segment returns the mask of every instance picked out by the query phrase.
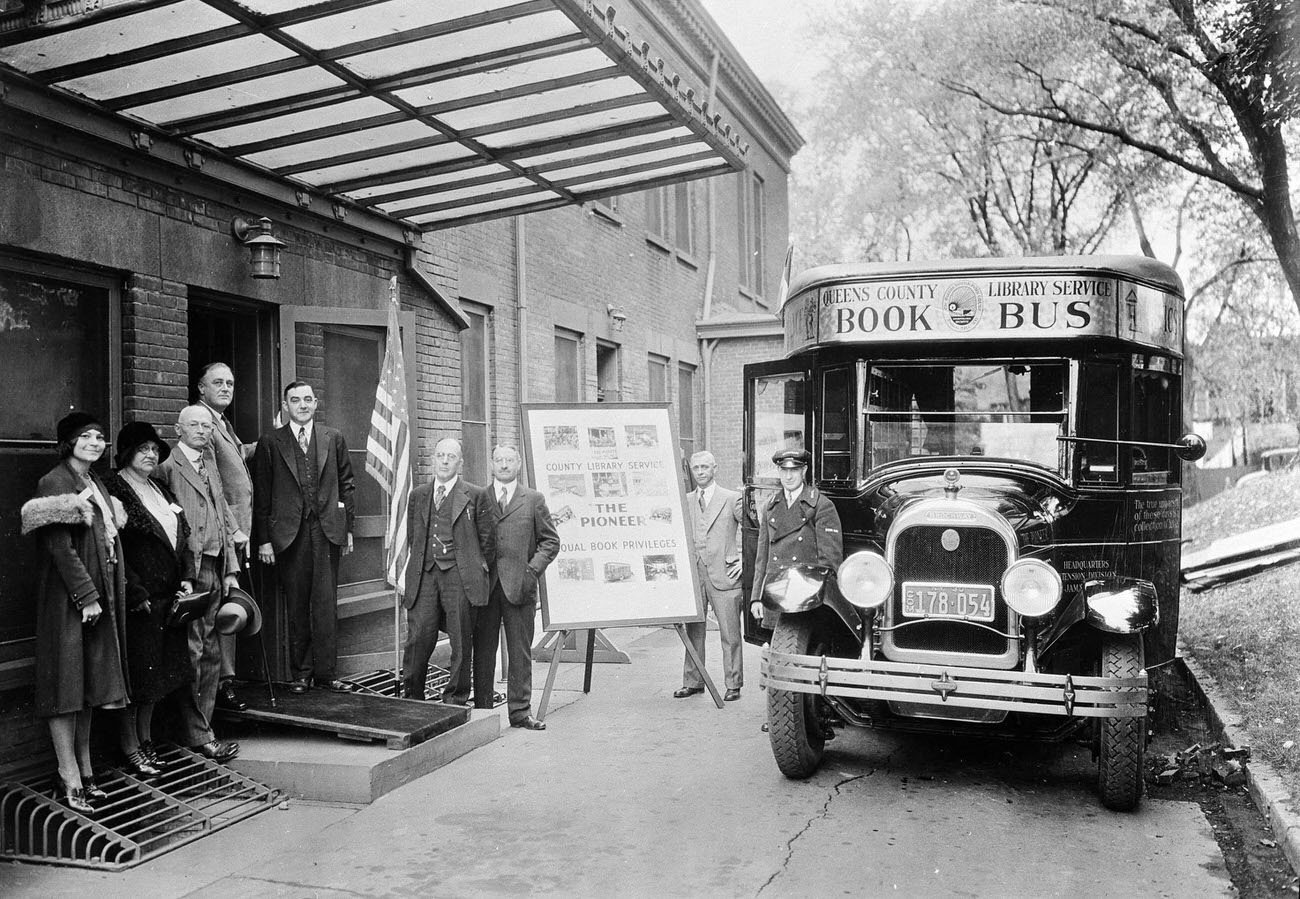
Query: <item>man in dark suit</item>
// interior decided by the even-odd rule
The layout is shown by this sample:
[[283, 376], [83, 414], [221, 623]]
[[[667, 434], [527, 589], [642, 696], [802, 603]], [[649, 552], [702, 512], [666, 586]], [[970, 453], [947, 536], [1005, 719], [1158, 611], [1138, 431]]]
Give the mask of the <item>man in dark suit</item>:
[[220, 675], [221, 647], [215, 625], [222, 592], [238, 585], [239, 562], [232, 542], [238, 527], [225, 499], [216, 461], [209, 448], [214, 423], [207, 409], [197, 404], [182, 408], [175, 427], [179, 438], [174, 451], [158, 467], [154, 477], [166, 484], [175, 496], [189, 524], [189, 545], [196, 567], [184, 577], [193, 581], [197, 591], [214, 590], [205, 614], [189, 623], [187, 636], [191, 663], [196, 677], [180, 703], [181, 740], [206, 757], [223, 763], [239, 753], [238, 743], [216, 740], [211, 724]]
[[[706, 602], [706, 609], [711, 606], [716, 617], [721, 641], [727, 702], [738, 700], [743, 683], [741, 605], [741, 542], [739, 526], [741, 519], [741, 497], [739, 493], [722, 487], [715, 482], [716, 460], [711, 452], [703, 451], [691, 455], [690, 466], [697, 488], [687, 494], [686, 515], [692, 537], [693, 562]], [[673, 694], [675, 698], [683, 698], [704, 692], [703, 679], [688, 654], [684, 664], [682, 687]], [[686, 632], [701, 660], [705, 659], [707, 621], [685, 624]]]
[[283, 410], [290, 422], [259, 439], [253, 458], [254, 487], [253, 528], [261, 563], [276, 566], [277, 578], [286, 604], [293, 693], [305, 693], [317, 679], [329, 689], [348, 689], [334, 680], [337, 589], [340, 556], [352, 552], [355, 486], [346, 443], [340, 431], [313, 422], [318, 403], [311, 385], [296, 380], [285, 388]]
[[[252, 483], [247, 464], [255, 445], [240, 442], [230, 421], [225, 414], [233, 399], [235, 379], [227, 363], [215, 362], [205, 366], [197, 384], [198, 404], [208, 409], [214, 420], [211, 444], [223, 486], [224, 495], [238, 527], [233, 540], [242, 565], [247, 560], [248, 544], [252, 530]], [[247, 706], [234, 691], [236, 639], [234, 634], [221, 636], [221, 680], [216, 697], [216, 708], [242, 712]]]
[[403, 663], [405, 697], [423, 700], [430, 656], [434, 650], [440, 627], [448, 633], [451, 648], [450, 677], [442, 698], [444, 702], [467, 706], [471, 689], [472, 641], [475, 611], [488, 604], [490, 572], [496, 561], [496, 508], [487, 491], [458, 477], [463, 463], [460, 441], [446, 437], [435, 446], [435, 480], [412, 490], [408, 511], [409, 558], [403, 602], [409, 616]]
[[476, 616], [474, 635], [474, 695], [477, 708], [492, 708], [494, 670], [500, 630], [504, 623], [507, 661], [507, 701], [510, 726], [543, 731], [547, 725], [531, 716], [532, 657], [531, 648], [534, 634], [536, 606], [542, 574], [558, 554], [560, 541], [542, 494], [517, 483], [522, 461], [516, 446], [504, 445], [494, 448], [492, 499], [497, 505], [496, 563], [488, 603]]

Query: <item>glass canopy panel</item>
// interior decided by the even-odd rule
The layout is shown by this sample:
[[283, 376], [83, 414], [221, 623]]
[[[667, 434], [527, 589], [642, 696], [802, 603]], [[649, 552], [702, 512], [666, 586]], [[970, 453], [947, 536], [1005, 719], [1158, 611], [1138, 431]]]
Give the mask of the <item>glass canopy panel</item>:
[[[694, 155], [708, 150], [707, 146], [698, 142], [644, 153], [637, 153], [606, 160], [565, 168], [547, 170], [541, 173], [547, 179], [553, 181], [564, 181], [572, 179], [582, 179], [588, 176], [607, 174], [613, 171], [621, 171], [633, 166], [656, 162], [666, 165], [681, 157]], [[711, 155], [713, 160], [717, 159], [716, 155]]]
[[178, 120], [238, 109], [264, 102], [342, 86], [344, 82], [335, 76], [318, 68], [312, 67], [287, 72], [129, 108], [122, 111], [142, 119], [164, 125]]
[[548, 191], [539, 190], [537, 193], [500, 200], [451, 208], [428, 214], [410, 217], [409, 221], [419, 225], [425, 225], [448, 220], [469, 218], [478, 215], [503, 210], [520, 209], [547, 201], [555, 201], [559, 199], [558, 195]]
[[397, 113], [394, 107], [376, 98], [363, 97], [347, 101], [265, 119], [250, 123], [195, 135], [195, 137], [222, 147], [287, 136], [320, 128], [335, 126], [369, 117]]
[[406, 211], [433, 204], [463, 200], [473, 201], [486, 200], [501, 193], [535, 185], [527, 178], [515, 178], [489, 184], [482, 184], [459, 188], [454, 187], [398, 202], [378, 204], [376, 208], [386, 213], [402, 218]]
[[554, 138], [577, 136], [586, 131], [649, 120], [666, 115], [664, 108], [656, 102], [647, 102], [627, 107], [576, 116], [530, 126], [485, 135], [479, 138], [480, 142], [493, 149], [502, 149]]
[[318, 159], [326, 159], [350, 153], [380, 150], [395, 144], [424, 139], [444, 139], [438, 132], [419, 121], [407, 121], [381, 127], [362, 130], [250, 154], [244, 157], [251, 162], [275, 169], [292, 166]]
[[489, 163], [464, 171], [451, 172], [422, 178], [407, 179], [347, 192], [347, 196], [359, 200], [365, 200], [372, 197], [410, 190], [436, 189], [443, 185], [453, 184], [469, 177], [479, 177], [500, 174], [504, 175], [509, 170], [503, 166]]
[[[390, 36], [406, 31], [453, 21], [512, 5], [518, 0], [456, 0], [452, 2], [432, 0], [391, 0], [384, 3], [375, 4], [284, 27], [283, 32], [318, 50], [329, 50], [352, 43]], [[251, 7], [258, 6], [257, 2], [243, 4]]]
[[122, 18], [91, 24], [16, 44], [5, 50], [5, 60], [17, 69], [31, 73], [128, 51], [152, 44], [194, 35], [235, 24], [235, 20], [198, 0], [183, 2], [131, 14], [127, 19], [130, 27], [124, 27]]
[[602, 101], [641, 94], [641, 88], [631, 78], [620, 78], [589, 84], [582, 84], [460, 110], [451, 111], [438, 115], [443, 122], [460, 131], [489, 126], [504, 126], [530, 116], [547, 114]]
[[241, 66], [253, 66], [296, 57], [291, 50], [261, 35], [250, 36], [194, 49], [145, 62], [113, 68], [107, 71], [59, 82], [61, 86], [95, 99], [106, 100], [143, 91], [186, 83], [200, 78], [222, 74], [231, 70], [231, 59], [238, 59]]
[[448, 66], [457, 61], [510, 50], [522, 45], [578, 33], [572, 22], [560, 11], [551, 11], [517, 19], [469, 29], [414, 42], [353, 55], [339, 60], [343, 65], [363, 79], [374, 80], [428, 67], [432, 65]]
[[543, 83], [556, 79], [612, 66], [612, 62], [600, 49], [584, 48], [555, 56], [462, 76], [443, 79], [393, 92], [399, 98], [418, 107]]
[[674, 123], [665, 126], [665, 130], [591, 143], [537, 155], [516, 157], [516, 161], [523, 165], [541, 168], [571, 160], [582, 159], [593, 155], [617, 151], [642, 146], [650, 142], [693, 135], [689, 129]]
[[610, 188], [644, 183], [673, 175], [719, 167], [727, 164], [720, 156], [689, 163], [685, 163], [633, 174], [617, 175], [607, 178], [569, 186], [574, 193], [585, 194]]
[[379, 157], [327, 166], [295, 173], [294, 178], [313, 184], [329, 184], [382, 175], [389, 172], [400, 172], [399, 177], [409, 177], [409, 170], [421, 166], [429, 166], [448, 161], [472, 158], [472, 154], [459, 144], [449, 143], [394, 153]]

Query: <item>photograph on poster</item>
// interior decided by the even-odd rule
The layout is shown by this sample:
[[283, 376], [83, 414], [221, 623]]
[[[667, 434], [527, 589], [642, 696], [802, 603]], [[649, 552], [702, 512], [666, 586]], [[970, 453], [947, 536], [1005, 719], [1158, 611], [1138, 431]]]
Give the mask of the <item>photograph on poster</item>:
[[548, 631], [578, 628], [697, 621], [703, 619], [700, 593], [691, 559], [684, 510], [685, 485], [673, 423], [666, 404], [601, 404], [575, 405], [527, 405], [523, 407], [526, 463], [532, 480], [545, 493], [561, 542], [559, 557], [545, 573], [546, 587], [542, 595], [543, 626]]

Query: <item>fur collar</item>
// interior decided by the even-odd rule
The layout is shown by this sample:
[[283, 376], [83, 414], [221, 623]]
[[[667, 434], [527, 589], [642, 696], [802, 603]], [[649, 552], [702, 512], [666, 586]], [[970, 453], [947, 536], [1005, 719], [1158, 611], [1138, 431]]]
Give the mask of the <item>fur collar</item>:
[[[71, 492], [44, 497], [36, 497], [24, 504], [21, 511], [22, 534], [26, 535], [38, 529], [53, 524], [91, 526], [94, 522], [94, 513], [91, 501]], [[110, 496], [116, 526], [120, 528], [127, 522], [127, 515], [124, 505], [115, 497]]]

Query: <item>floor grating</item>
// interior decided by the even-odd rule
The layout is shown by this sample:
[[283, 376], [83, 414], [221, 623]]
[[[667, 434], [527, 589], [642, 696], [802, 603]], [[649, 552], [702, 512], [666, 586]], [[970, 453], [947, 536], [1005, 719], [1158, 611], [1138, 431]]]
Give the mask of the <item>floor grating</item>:
[[[352, 685], [355, 691], [390, 697], [399, 696], [398, 684], [393, 669], [379, 669], [367, 673], [350, 675], [338, 678], [345, 683]], [[434, 699], [441, 697], [450, 678], [449, 670], [430, 664], [426, 679], [425, 696]], [[506, 700], [505, 695], [497, 690], [493, 697], [493, 707], [501, 706]]]

